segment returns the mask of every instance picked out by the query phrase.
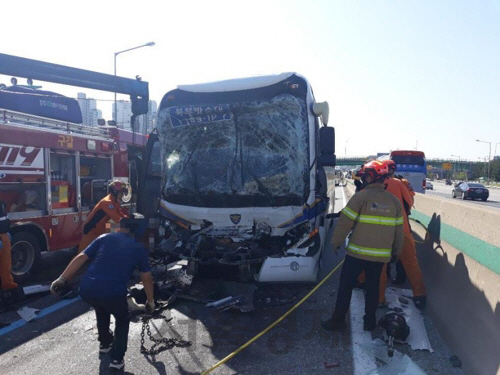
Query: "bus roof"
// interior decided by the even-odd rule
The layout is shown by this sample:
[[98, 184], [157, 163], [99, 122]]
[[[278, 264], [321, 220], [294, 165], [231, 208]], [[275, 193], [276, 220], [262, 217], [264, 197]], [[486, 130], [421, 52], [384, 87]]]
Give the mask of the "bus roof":
[[275, 75], [258, 76], [254, 77], [233, 79], [199, 84], [185, 85], [179, 85], [178, 89], [190, 92], [202, 93], [235, 91], [252, 89], [264, 87], [272, 85], [282, 81], [294, 75], [301, 76], [292, 72], [288, 72]]
[[409, 150], [394, 150], [393, 152], [392, 150], [390, 155], [392, 158], [392, 155], [407, 155], [420, 156], [425, 157], [425, 153], [421, 151]]
[[161, 100], [159, 107], [158, 112], [170, 107], [202, 105], [216, 105], [255, 101], [258, 100], [269, 100], [281, 94], [289, 94], [312, 102], [314, 100], [311, 87], [307, 80], [303, 76], [293, 73], [283, 73], [279, 75], [244, 78], [194, 85], [182, 85], [177, 88], [166, 93]]

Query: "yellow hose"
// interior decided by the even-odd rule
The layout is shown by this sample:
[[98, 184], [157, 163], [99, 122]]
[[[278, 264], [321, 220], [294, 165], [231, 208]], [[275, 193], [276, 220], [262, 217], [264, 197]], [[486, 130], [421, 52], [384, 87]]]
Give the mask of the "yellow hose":
[[282, 321], [296, 309], [304, 302], [314, 293], [336, 272], [339, 267], [343, 264], [344, 260], [342, 260], [333, 270], [304, 297], [295, 305], [283, 315], [273, 323], [257, 335], [236, 350], [214, 365], [200, 374], [204, 375], [208, 374], [221, 365], [225, 363], [235, 356], [240, 352], [246, 348], [259, 338], [269, 331]]

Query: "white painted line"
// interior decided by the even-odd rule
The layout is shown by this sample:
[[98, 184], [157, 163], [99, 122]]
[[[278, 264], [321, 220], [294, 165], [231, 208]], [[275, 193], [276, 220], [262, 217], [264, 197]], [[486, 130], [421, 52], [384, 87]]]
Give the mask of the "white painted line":
[[350, 307], [350, 320], [351, 334], [353, 358], [354, 375], [365, 375], [370, 371], [377, 368], [374, 356], [367, 353], [362, 347], [362, 345], [368, 345], [372, 340], [371, 333], [363, 330], [364, 300], [364, 295], [362, 290], [354, 289], [353, 292]]
[[346, 203], [346, 198], [344, 190], [345, 188], [343, 187], [341, 188], [343, 200], [342, 209], [344, 208], [347, 202]]
[[[350, 307], [350, 319], [351, 335], [353, 359], [354, 375], [365, 375], [370, 371], [377, 368], [375, 357], [370, 355], [360, 346], [368, 344], [372, 341], [370, 332], [365, 332], [363, 329], [364, 301], [364, 295], [362, 290], [354, 289], [353, 292]], [[343, 208], [347, 204], [344, 189], [346, 188], [342, 188], [343, 204]]]

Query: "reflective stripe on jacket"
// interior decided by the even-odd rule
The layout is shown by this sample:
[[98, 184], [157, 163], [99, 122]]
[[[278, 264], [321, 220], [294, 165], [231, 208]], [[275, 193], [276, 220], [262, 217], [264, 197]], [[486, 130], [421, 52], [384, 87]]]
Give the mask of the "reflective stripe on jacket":
[[403, 207], [397, 198], [385, 190], [383, 184], [370, 184], [352, 197], [344, 208], [336, 225], [332, 242], [334, 249], [339, 248], [348, 234], [352, 231], [347, 249], [348, 254], [354, 257], [367, 260], [381, 262], [389, 262], [391, 255], [398, 255], [402, 252], [403, 240]]

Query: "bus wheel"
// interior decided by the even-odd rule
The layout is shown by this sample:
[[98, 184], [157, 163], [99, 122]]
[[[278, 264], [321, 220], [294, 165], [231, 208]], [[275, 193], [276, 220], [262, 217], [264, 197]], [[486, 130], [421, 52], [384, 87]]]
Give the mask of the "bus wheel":
[[27, 232], [17, 232], [12, 237], [12, 273], [16, 282], [24, 282], [30, 277], [30, 273], [36, 266], [40, 259], [41, 251], [39, 242], [35, 236]]

